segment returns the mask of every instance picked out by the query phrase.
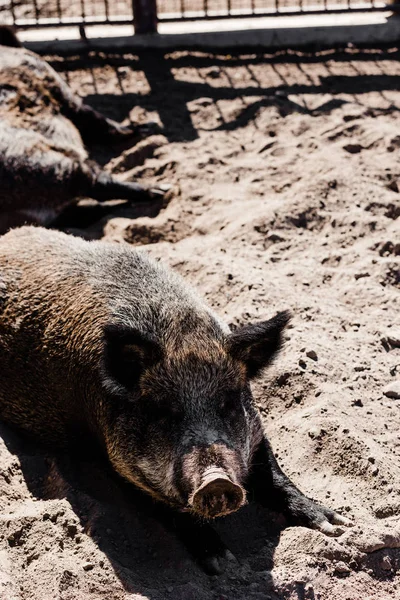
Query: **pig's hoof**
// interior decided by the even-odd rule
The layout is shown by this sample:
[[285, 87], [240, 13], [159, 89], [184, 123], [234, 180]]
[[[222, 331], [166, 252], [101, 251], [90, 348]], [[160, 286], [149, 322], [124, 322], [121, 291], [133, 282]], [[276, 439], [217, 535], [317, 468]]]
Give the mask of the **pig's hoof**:
[[127, 138], [138, 138], [138, 140], [160, 133], [163, 129], [155, 122], [149, 122], [142, 124], [133, 123], [128, 125], [123, 125], [111, 119], [107, 119], [107, 133], [110, 137], [115, 139], [115, 140]]
[[165, 207], [169, 202], [172, 198], [174, 194], [174, 191], [172, 186], [168, 184], [161, 184], [149, 189], [149, 196], [150, 200], [162, 202], [162, 205]]
[[203, 558], [201, 562], [204, 570], [208, 575], [219, 575], [223, 573], [226, 569], [228, 562], [237, 562], [237, 560], [234, 556], [228, 549], [224, 549], [222, 552], [217, 555], [209, 556]]
[[325, 515], [325, 519], [315, 524], [315, 528], [327, 535], [332, 536], [339, 536], [343, 534], [346, 527], [350, 527], [354, 525], [352, 521], [347, 518], [342, 516], [335, 512], [325, 509], [328, 514]]
[[137, 127], [133, 127], [132, 125], [123, 125], [111, 119], [106, 119], [107, 125], [107, 130], [106, 132], [109, 137], [116, 140], [120, 138], [124, 138], [131, 137], [137, 135]]
[[111, 133], [114, 136], [123, 138], [126, 137], [132, 137], [138, 134], [136, 132], [132, 127], [120, 125], [114, 129]]
[[158, 134], [163, 131], [161, 127], [155, 122], [149, 122], [142, 124], [133, 124], [126, 126], [113, 122], [113, 124], [109, 131], [110, 135], [116, 137], [123, 138], [128, 137], [132, 137], [137, 138], [138, 141], [150, 136]]
[[338, 536], [344, 533], [345, 528], [354, 525], [349, 519], [340, 515], [332, 510], [319, 505], [308, 498], [298, 496], [293, 498], [290, 504], [288, 514], [291, 522], [296, 525], [300, 525], [316, 529], [330, 536]]

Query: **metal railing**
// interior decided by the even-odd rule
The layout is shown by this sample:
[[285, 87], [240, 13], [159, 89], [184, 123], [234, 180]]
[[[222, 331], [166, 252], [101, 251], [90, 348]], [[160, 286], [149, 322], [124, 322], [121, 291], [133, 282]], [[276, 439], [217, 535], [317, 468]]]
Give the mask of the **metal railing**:
[[380, 0], [0, 0], [0, 23], [15, 25], [18, 28], [29, 28], [71, 26], [87, 26], [103, 24], [114, 24], [119, 25], [134, 24], [136, 33], [154, 32], [157, 30], [157, 22], [171, 22], [185, 20], [214, 19], [246, 17], [358, 12], [391, 10], [392, 6]]

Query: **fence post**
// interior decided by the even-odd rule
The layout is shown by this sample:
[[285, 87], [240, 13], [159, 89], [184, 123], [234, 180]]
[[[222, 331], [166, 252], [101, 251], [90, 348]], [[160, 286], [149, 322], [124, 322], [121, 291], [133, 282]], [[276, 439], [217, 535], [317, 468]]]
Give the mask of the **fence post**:
[[140, 34], [157, 33], [157, 0], [132, 0], [133, 13], [135, 33]]

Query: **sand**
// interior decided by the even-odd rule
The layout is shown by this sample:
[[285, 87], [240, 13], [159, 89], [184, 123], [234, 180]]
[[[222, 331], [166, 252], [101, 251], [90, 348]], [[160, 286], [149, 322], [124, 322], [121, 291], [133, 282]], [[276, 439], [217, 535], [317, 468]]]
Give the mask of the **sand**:
[[130, 208], [118, 202], [108, 204], [109, 215], [90, 223], [89, 209], [100, 209], [87, 201], [66, 219], [66, 228], [80, 234], [146, 247], [150, 253], [181, 273], [230, 324], [266, 319], [285, 307], [295, 314], [285, 348], [276, 363], [254, 387], [256, 402], [264, 418], [266, 431], [285, 471], [307, 495], [353, 519], [355, 524], [336, 539], [301, 527], [286, 527], [282, 517], [251, 505], [215, 525], [234, 555], [221, 576], [208, 576], [196, 565], [179, 540], [136, 504], [127, 488], [115, 482], [94, 458], [80, 459], [67, 477], [50, 453], [1, 424], [0, 434], [0, 598], [6, 600], [279, 600], [381, 600], [400, 598], [400, 383], [399, 261], [400, 247], [400, 133], [399, 52], [395, 49], [351, 50], [313, 54], [283, 53], [274, 55], [181, 53], [58, 58], [48, 57], [89, 103], [116, 119], [158, 120], [162, 130], [138, 147], [93, 148], [93, 155], [123, 179], [173, 185], [169, 204], [156, 217], [145, 207]]

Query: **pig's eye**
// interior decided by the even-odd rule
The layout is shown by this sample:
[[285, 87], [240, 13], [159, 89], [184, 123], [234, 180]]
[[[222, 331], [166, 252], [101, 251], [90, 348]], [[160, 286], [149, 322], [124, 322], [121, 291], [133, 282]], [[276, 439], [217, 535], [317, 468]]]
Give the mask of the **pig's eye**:
[[183, 419], [183, 408], [176, 402], [167, 398], [161, 398], [157, 397], [155, 398], [149, 395], [141, 395], [140, 404], [142, 413], [150, 417], [152, 421], [168, 420], [172, 423], [176, 423], [178, 421]]
[[241, 392], [238, 390], [233, 390], [226, 393], [223, 399], [222, 404], [222, 410], [225, 412], [231, 412], [236, 411], [240, 403], [241, 396]]
[[159, 402], [155, 403], [153, 407], [154, 412], [154, 416], [157, 420], [168, 419], [174, 422], [181, 420], [183, 417], [183, 409], [177, 404], [173, 402], [168, 402], [168, 400]]

